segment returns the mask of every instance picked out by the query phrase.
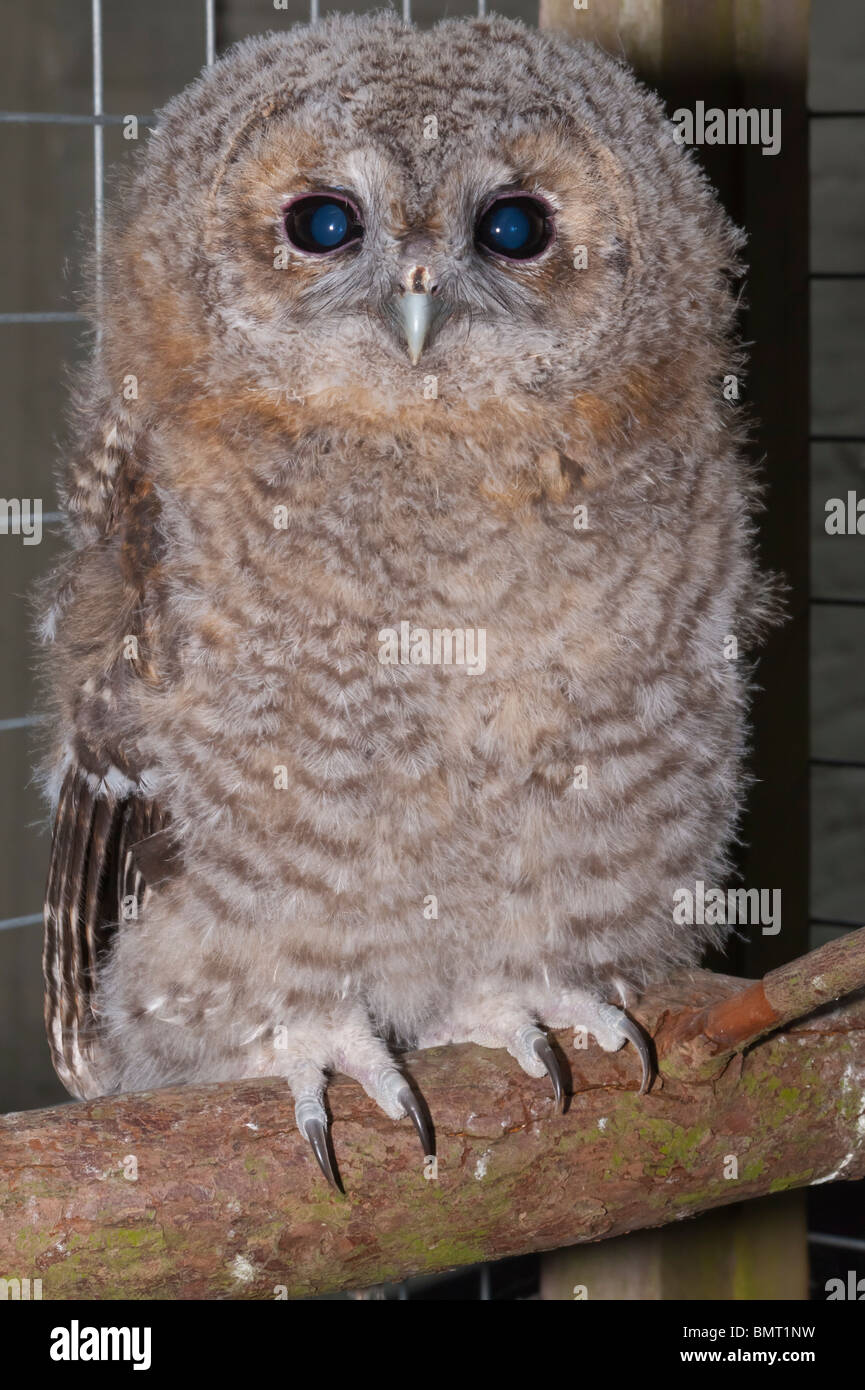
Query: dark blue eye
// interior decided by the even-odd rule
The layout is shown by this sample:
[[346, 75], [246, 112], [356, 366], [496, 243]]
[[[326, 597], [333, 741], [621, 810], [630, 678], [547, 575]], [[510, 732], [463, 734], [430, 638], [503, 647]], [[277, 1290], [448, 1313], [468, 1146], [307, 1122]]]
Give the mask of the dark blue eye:
[[325, 203], [318, 207], [309, 221], [309, 229], [312, 240], [329, 249], [339, 245], [345, 239], [349, 225], [349, 219], [344, 209], [337, 204]]
[[527, 196], [503, 195], [494, 200], [482, 214], [476, 228], [476, 243], [481, 249], [509, 259], [525, 260], [538, 256], [552, 241], [553, 227], [547, 207], [538, 200]]
[[312, 254], [327, 254], [359, 240], [364, 235], [358, 212], [352, 203], [335, 195], [316, 194], [297, 198], [290, 203], [284, 214], [284, 224], [288, 240], [299, 249]]

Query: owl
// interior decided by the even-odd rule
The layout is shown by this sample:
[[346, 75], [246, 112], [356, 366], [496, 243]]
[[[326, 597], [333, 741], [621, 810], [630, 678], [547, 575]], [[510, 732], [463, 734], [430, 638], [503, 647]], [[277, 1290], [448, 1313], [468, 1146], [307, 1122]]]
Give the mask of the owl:
[[648, 1040], [628, 1012], [645, 987], [694, 962], [724, 928], [674, 921], [676, 889], [722, 878], [742, 801], [750, 650], [773, 606], [753, 556], [756, 489], [729, 384], [743, 370], [733, 322], [741, 240], [654, 96], [604, 51], [496, 18], [416, 30], [387, 15], [340, 18], [242, 42], [167, 106], [112, 204], [102, 275], [91, 296], [99, 334], [76, 387], [63, 489], [71, 547], [44, 594], [41, 624], [51, 732], [43, 772], [55, 820], [45, 914], [46, 1021], [55, 1069], [74, 1096], [261, 1076], [283, 1077], [323, 1175], [339, 1183], [325, 1100], [335, 1070], [354, 1078], [394, 1121], [410, 1117], [430, 1154], [430, 1116], [399, 1061], [404, 1050], [465, 1041], [506, 1050], [562, 1102], [566, 1075], [545, 1030], [570, 1027], [605, 1050], [633, 1044], [644, 1090], [651, 1072]]

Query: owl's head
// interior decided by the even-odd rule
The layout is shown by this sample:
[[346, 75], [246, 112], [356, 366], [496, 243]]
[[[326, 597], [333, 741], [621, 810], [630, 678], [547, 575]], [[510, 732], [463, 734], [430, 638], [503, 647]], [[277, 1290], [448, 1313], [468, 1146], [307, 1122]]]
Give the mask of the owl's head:
[[729, 276], [738, 239], [688, 152], [678, 146], [659, 103], [623, 66], [599, 50], [503, 20], [447, 21], [426, 32], [405, 27], [389, 14], [343, 18], [241, 43], [165, 109], [129, 196], [114, 221], [112, 302], [107, 333], [127, 361], [132, 340], [165, 366], [163, 391], [259, 391], [320, 413], [391, 422], [412, 417], [429, 397], [478, 417], [528, 419], [542, 399], [547, 430], [566, 421], [578, 396], [589, 401], [588, 428], [617, 400], [632, 412], [655, 391], [679, 390], [715, 370], [730, 322]]

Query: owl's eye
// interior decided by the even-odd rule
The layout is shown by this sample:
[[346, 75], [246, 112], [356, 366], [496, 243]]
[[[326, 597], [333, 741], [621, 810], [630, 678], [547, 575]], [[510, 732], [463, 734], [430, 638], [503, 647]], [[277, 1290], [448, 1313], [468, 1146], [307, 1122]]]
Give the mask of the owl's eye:
[[553, 238], [554, 230], [549, 211], [546, 205], [534, 197], [505, 194], [495, 199], [482, 214], [476, 227], [475, 240], [480, 249], [508, 259], [526, 260], [539, 256], [549, 245]]
[[284, 224], [287, 237], [293, 245], [304, 252], [322, 255], [336, 251], [359, 240], [364, 234], [358, 211], [350, 201], [333, 194], [316, 194], [295, 198], [284, 211]]

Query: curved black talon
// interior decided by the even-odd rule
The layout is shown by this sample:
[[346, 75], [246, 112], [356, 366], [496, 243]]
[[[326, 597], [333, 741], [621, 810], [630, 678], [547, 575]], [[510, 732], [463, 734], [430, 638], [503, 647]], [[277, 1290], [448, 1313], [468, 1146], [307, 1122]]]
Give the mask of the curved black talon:
[[541, 1034], [533, 1039], [532, 1048], [545, 1067], [553, 1085], [555, 1097], [556, 1107], [559, 1113], [563, 1113], [565, 1092], [564, 1081], [559, 1060], [546, 1035]]
[[621, 1029], [625, 1036], [635, 1047], [640, 1057], [642, 1072], [641, 1083], [638, 1094], [644, 1094], [648, 1091], [654, 1072], [651, 1054], [646, 1036], [640, 1026], [626, 1015], [622, 1014], [621, 1021]]
[[398, 1094], [398, 1099], [412, 1120], [422, 1146], [425, 1158], [435, 1154], [434, 1139], [430, 1123], [424, 1105], [407, 1083]]
[[339, 1192], [345, 1193], [330, 1152], [328, 1129], [325, 1123], [315, 1117], [306, 1121], [304, 1131], [306, 1137], [311, 1146], [319, 1167], [330, 1185]]

